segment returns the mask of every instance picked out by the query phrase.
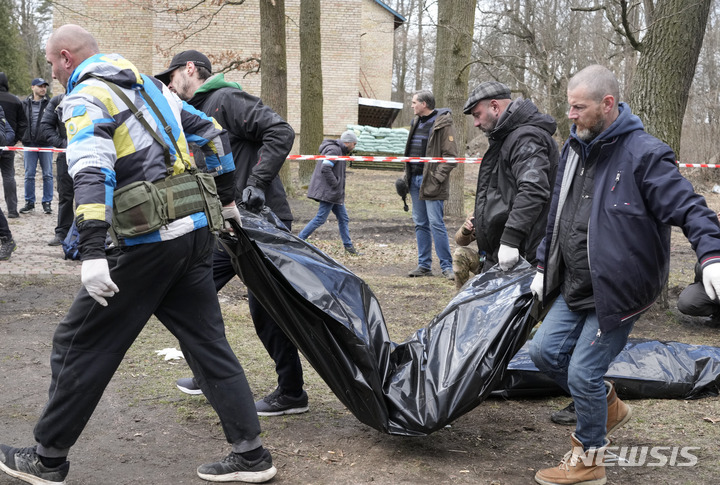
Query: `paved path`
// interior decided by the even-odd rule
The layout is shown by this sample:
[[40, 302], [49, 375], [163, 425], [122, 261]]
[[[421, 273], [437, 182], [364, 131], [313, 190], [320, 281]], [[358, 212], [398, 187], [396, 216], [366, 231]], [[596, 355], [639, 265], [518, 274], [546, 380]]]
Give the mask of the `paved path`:
[[[41, 204], [37, 201], [35, 211], [29, 214], [21, 214], [19, 218], [7, 220], [17, 247], [9, 261], [0, 261], [0, 275], [14, 274], [19, 275], [49, 275], [53, 274], [76, 275], [80, 276], [80, 262], [64, 260], [64, 255], [61, 247], [56, 246], [52, 247], [46, 244], [54, 237], [54, 231], [57, 221], [57, 201], [56, 180], [54, 180], [55, 190], [54, 198], [52, 202], [52, 214], [48, 215], [43, 212]], [[24, 206], [24, 173], [21, 154], [16, 154], [15, 160], [18, 203], [18, 209]], [[38, 166], [36, 177], [36, 197], [42, 198], [42, 175]], [[7, 207], [5, 203], [2, 184], [0, 184], [0, 206], [7, 218]]]

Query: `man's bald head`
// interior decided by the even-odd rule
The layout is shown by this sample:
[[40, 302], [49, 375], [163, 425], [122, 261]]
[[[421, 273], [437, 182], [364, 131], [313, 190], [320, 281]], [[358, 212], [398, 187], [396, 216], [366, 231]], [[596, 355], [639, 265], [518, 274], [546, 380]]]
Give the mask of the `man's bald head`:
[[620, 99], [619, 92], [619, 84], [614, 74], [607, 68], [601, 65], [590, 65], [580, 71], [571, 78], [568, 84], [568, 90], [574, 90], [579, 87], [583, 87], [588, 95], [595, 101], [599, 102], [607, 95], [613, 96], [617, 105]]
[[86, 30], [78, 25], [70, 24], [66, 24], [55, 30], [48, 40], [46, 47], [46, 59], [52, 66], [52, 70], [53, 78], [59, 81], [67, 88], [67, 81], [77, 66], [90, 57], [99, 53], [99, 49], [96, 39]]
[[578, 137], [586, 142], [592, 141], [612, 124], [619, 117], [619, 84], [614, 74], [604, 66], [598, 65], [591, 65], [580, 71], [569, 80], [567, 89], [569, 108], [568, 117], [574, 124], [576, 129], [575, 133]]
[[46, 52], [60, 53], [62, 50], [66, 50], [74, 54], [79, 60], [78, 64], [99, 52], [99, 48], [96, 39], [86, 30], [78, 25], [70, 24], [66, 24], [55, 30], [48, 40], [46, 48]]

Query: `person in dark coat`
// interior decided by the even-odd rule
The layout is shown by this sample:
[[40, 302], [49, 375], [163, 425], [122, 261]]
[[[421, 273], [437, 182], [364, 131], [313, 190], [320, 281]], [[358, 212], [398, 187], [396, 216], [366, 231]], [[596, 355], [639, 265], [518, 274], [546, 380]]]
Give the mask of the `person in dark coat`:
[[[352, 243], [348, 228], [349, 219], [344, 203], [345, 196], [346, 164], [344, 160], [326, 160], [318, 160], [312, 175], [307, 197], [320, 202], [317, 214], [299, 233], [299, 238], [305, 240], [318, 228], [326, 222], [331, 211], [337, 219], [340, 236], [346, 252], [357, 256], [358, 253]], [[349, 154], [354, 148], [357, 143], [357, 137], [353, 131], [344, 131], [339, 140], [325, 139], [319, 147], [320, 155], [340, 156]]]
[[[284, 189], [278, 174], [292, 147], [295, 135], [291, 126], [258, 98], [244, 91], [238, 83], [225, 81], [223, 73], [212, 75], [211, 61], [205, 55], [195, 50], [186, 50], [174, 56], [166, 70], [156, 76], [181, 98], [197, 109], [213, 117], [228, 133], [235, 163], [236, 202], [253, 211], [260, 211], [266, 204], [290, 231], [293, 218]], [[308, 411], [308, 397], [303, 388], [304, 384], [302, 368], [297, 349], [251, 292], [248, 292], [248, 304], [257, 334], [276, 365], [278, 384], [276, 390], [256, 402], [257, 414], [267, 416], [302, 413]], [[217, 292], [236, 275], [228, 255], [218, 243], [213, 256], [213, 278]], [[176, 384], [181, 391], [191, 394], [202, 394], [196, 377], [179, 379]]]
[[720, 228], [717, 216], [677, 169], [675, 154], [667, 144], [645, 132], [642, 122], [619, 97], [619, 84], [614, 74], [604, 66], [592, 65], [582, 70], [570, 79], [567, 90], [569, 108], [568, 117], [573, 123], [569, 138], [562, 149], [547, 221], [545, 237], [538, 247], [538, 271], [530, 286], [539, 303], [549, 308], [529, 347], [530, 357], [539, 370], [552, 379], [573, 397], [577, 419], [576, 431], [571, 434], [571, 449], [559, 465], [537, 471], [534, 479], [541, 484], [606, 483], [604, 456], [609, 444], [608, 436], [632, 419], [632, 408], [618, 398], [614, 384], [603, 379], [611, 363], [624, 347], [636, 321], [660, 295], [669, 272], [671, 226], [680, 226], [695, 251], [702, 270], [703, 285], [709, 299], [715, 300], [720, 292]]
[[[53, 246], [60, 246], [67, 235], [73, 222], [74, 215], [73, 202], [74, 194], [72, 178], [69, 174], [65, 153], [59, 153], [56, 158], [58, 202], [58, 209], [57, 224], [55, 228], [55, 235], [48, 245]], [[51, 146], [58, 148], [67, 148], [67, 138], [65, 126], [61, 121], [62, 117], [60, 105], [64, 97], [63, 93], [52, 98], [44, 111], [40, 126], [41, 133]]]
[[[27, 122], [20, 99], [9, 92], [9, 85], [7, 76], [4, 72], [0, 72], [0, 106], [4, 111], [7, 122], [14, 132], [14, 136], [6, 140], [5, 146], [13, 146], [23, 137], [27, 126]], [[15, 218], [19, 217], [17, 205], [17, 191], [15, 177], [15, 151], [4, 150], [0, 152], [0, 171], [2, 174], [4, 195], [7, 206], [9, 218]]]
[[[52, 164], [53, 156], [51, 152], [45, 151], [25, 151], [23, 156], [24, 160], [25, 176], [24, 184], [25, 192], [25, 206], [18, 211], [23, 214], [34, 212], [36, 199], [35, 190], [35, 178], [38, 162], [41, 168], [43, 193], [41, 201], [44, 213], [51, 214], [51, 202], [53, 198], [53, 175]], [[31, 84], [32, 93], [22, 103], [23, 108], [27, 122], [27, 127], [22, 138], [23, 147], [47, 147], [47, 142], [43, 137], [40, 130], [40, 125], [44, 112], [50, 99], [47, 95], [48, 82], [41, 78], [34, 78]]]
[[[11, 257], [12, 253], [16, 248], [16, 246], [6, 218], [1, 208], [0, 209], [0, 261], [7, 260]], [[0, 105], [0, 146], [5, 146], [8, 140], [12, 140], [14, 137], [14, 132], [5, 117], [3, 108]]]
[[[411, 277], [432, 276], [432, 248], [434, 244], [440, 267], [442, 276], [451, 281], [455, 279], [452, 267], [452, 258], [447, 231], [444, 220], [444, 203], [450, 196], [450, 173], [455, 167], [456, 163], [441, 163], [409, 162], [405, 165], [404, 180], [412, 199], [412, 214], [415, 230], [418, 255], [418, 266], [407, 274]], [[404, 154], [409, 157], [455, 158], [459, 155], [451, 110], [444, 108], [436, 108], [434, 95], [429, 90], [420, 90], [413, 95], [412, 106], [415, 116], [412, 120]]]
[[557, 169], [559, 153], [558, 147], [552, 136], [556, 129], [556, 122], [551, 116], [539, 112], [533, 102], [524, 98], [511, 99], [511, 91], [505, 84], [495, 81], [486, 81], [475, 87], [464, 107], [464, 113], [473, 116], [474, 124], [488, 137], [489, 145], [479, 169], [474, 212], [474, 231], [479, 252], [486, 255], [483, 270], [497, 264], [505, 272], [515, 265], [521, 256], [531, 263], [536, 263], [536, 250], [544, 234], [552, 189]]

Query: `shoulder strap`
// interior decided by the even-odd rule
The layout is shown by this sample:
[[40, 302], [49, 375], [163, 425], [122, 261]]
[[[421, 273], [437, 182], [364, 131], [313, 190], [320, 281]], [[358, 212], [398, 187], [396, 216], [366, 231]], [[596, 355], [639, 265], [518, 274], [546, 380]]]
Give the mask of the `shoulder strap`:
[[[118, 85], [94, 74], [89, 74], [89, 76], [106, 84], [128, 107], [136, 118], [144, 127], [149, 133], [163, 148], [165, 164], [169, 174], [173, 173], [173, 166], [170, 157], [170, 151], [168, 146], [164, 139], [158, 135], [156, 131], [152, 128], [143, 115]], [[184, 159], [175, 139], [172, 133], [172, 129], [167, 123], [150, 96], [144, 96], [143, 99], [158, 118], [163, 126], [164, 130], [172, 141], [178, 156], [187, 170], [190, 167]], [[144, 87], [140, 89], [144, 92]]]

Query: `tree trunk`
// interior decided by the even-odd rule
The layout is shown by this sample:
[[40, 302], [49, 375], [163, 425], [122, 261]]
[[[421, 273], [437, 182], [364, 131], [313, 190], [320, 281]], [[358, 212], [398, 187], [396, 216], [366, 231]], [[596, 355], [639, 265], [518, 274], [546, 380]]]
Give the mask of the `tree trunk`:
[[[687, 104], [689, 91], [692, 83], [706, 28], [710, 7], [713, 0], [698, 0], [690, 4], [683, 0], [663, 0], [656, 3], [652, 12], [648, 12], [651, 21], [646, 35], [641, 44], [641, 54], [632, 84], [633, 88], [629, 98], [632, 111], [641, 118], [647, 132], [668, 143], [675, 153], [679, 153], [683, 119]], [[663, 308], [669, 308], [668, 286], [666, 282], [659, 302]]]
[[406, 83], [408, 71], [408, 64], [407, 57], [409, 41], [408, 34], [409, 26], [413, 13], [415, 2], [411, 0], [408, 12], [404, 12], [406, 7], [404, 2], [400, 2], [397, 6], [397, 11], [406, 16], [406, 22], [396, 31], [393, 66], [396, 79], [396, 88], [392, 94], [392, 100], [398, 102], [404, 103], [406, 98]]
[[[262, 75], [261, 90], [261, 97], [264, 103], [280, 115], [283, 119], [287, 119], [287, 70], [285, 16], [285, 0], [260, 0], [261, 36], [261, 71]], [[291, 164], [287, 161], [280, 171], [279, 176], [287, 192], [293, 192]]]
[[[433, 91], [438, 107], [447, 107], [452, 110], [459, 156], [465, 156], [466, 150], [467, 116], [462, 112], [462, 108], [467, 99], [468, 94], [469, 66], [474, 26], [475, 0], [438, 0], [438, 20]], [[451, 172], [450, 197], [445, 206], [445, 213], [450, 216], [460, 217], [464, 215], [464, 165], [460, 164]]]
[[685, 0], [661, 0], [654, 5], [653, 19], [642, 42], [641, 53], [629, 100], [633, 113], [639, 116], [645, 125], [646, 131], [669, 144], [675, 152], [679, 153], [683, 119], [696, 66], [705, 33], [709, 11], [713, 0], [699, 0], [689, 3]]
[[[323, 137], [323, 108], [321, 31], [320, 26], [320, 0], [300, 0], [300, 37], [301, 105], [301, 126], [300, 149], [301, 154], [316, 154]], [[315, 166], [315, 161], [300, 161], [299, 172], [299, 182], [301, 186], [308, 185]]]
[[418, 6], [417, 24], [418, 28], [416, 44], [416, 64], [415, 91], [423, 90], [423, 74], [424, 68], [423, 55], [424, 51], [423, 30], [423, 26], [425, 7], [425, 0], [418, 0]]

